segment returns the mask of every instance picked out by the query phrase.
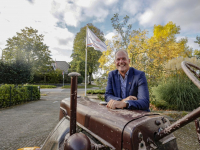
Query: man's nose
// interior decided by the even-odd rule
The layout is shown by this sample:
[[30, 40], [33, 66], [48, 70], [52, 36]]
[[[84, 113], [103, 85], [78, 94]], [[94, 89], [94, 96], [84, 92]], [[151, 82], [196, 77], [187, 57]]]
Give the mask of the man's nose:
[[123, 61], [124, 60], [120, 59], [119, 62], [122, 63]]

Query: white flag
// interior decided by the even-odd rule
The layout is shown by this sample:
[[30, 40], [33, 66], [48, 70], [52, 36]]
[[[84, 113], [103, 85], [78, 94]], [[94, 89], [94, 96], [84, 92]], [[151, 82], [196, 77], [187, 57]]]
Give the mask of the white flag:
[[86, 43], [87, 41], [87, 47], [92, 47], [96, 50], [100, 50], [102, 52], [107, 50], [107, 45], [106, 47], [105, 43], [104, 43], [90, 30], [87, 26], [87, 36], [86, 41], [87, 39]]

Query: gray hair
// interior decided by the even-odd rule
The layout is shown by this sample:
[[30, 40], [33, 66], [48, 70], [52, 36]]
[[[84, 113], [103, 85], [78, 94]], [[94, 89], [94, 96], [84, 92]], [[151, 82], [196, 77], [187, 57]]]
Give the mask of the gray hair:
[[129, 57], [127, 51], [124, 49], [118, 49], [115, 53], [115, 58], [116, 60], [116, 55], [117, 53], [122, 51], [123, 52], [125, 53], [128, 59], [129, 59]]

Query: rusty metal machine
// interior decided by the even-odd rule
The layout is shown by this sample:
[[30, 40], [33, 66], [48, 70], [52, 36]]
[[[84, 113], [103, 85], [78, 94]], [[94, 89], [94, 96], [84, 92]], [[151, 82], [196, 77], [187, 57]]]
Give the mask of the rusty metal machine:
[[[77, 79], [78, 73], [70, 73], [69, 76], [71, 76], [71, 97], [63, 100], [60, 105], [60, 109], [59, 122], [52, 132], [51, 132], [41, 148], [41, 150], [93, 150], [97, 149], [130, 150], [152, 150], [156, 149], [161, 150], [176, 150], [178, 149], [175, 136], [173, 134], [174, 131], [194, 120], [200, 116], [200, 107], [195, 110], [181, 119], [177, 121], [171, 125], [168, 119], [158, 114], [154, 113], [135, 110], [118, 109], [114, 110], [107, 108], [106, 105], [101, 105], [98, 100], [89, 99], [86, 97], [77, 97]], [[193, 82], [200, 88], [200, 83], [197, 77], [199, 78], [197, 71], [194, 71], [193, 67], [200, 70], [200, 68], [192, 64], [186, 62], [182, 62], [182, 68]], [[197, 130], [198, 136], [200, 133], [199, 126], [199, 122], [197, 119], [195, 122]]]

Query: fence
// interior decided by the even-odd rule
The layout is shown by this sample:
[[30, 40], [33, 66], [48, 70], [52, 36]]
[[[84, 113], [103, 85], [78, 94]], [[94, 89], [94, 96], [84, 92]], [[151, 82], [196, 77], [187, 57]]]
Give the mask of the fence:
[[3, 85], [1, 86], [0, 87], [0, 108], [8, 107], [19, 104], [26, 102], [40, 99], [40, 87], [34, 86], [23, 86], [7, 85]]

